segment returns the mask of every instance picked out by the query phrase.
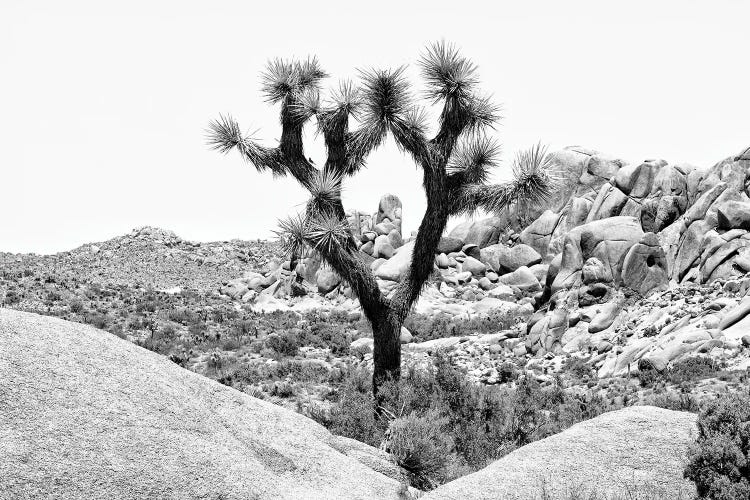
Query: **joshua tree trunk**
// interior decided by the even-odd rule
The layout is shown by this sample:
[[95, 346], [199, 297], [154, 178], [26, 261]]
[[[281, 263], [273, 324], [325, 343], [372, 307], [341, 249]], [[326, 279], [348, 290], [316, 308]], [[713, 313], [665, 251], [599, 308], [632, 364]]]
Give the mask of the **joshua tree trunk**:
[[373, 378], [373, 391], [377, 401], [378, 396], [377, 391], [379, 386], [385, 381], [391, 379], [396, 380], [400, 378], [401, 357], [400, 332], [404, 321], [400, 321], [392, 311], [389, 311], [381, 317], [377, 317], [372, 321], [373, 337], [374, 341], [373, 356], [374, 369]]

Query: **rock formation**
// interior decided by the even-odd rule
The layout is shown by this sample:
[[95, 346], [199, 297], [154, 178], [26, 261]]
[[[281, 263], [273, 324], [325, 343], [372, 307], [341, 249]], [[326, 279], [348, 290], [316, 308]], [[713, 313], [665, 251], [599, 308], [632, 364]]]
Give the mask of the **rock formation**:
[[669, 495], [673, 498], [691, 498], [695, 493], [693, 484], [683, 478], [682, 474], [687, 458], [687, 451], [696, 434], [696, 415], [646, 406], [635, 406], [605, 414], [593, 419], [579, 423], [560, 433], [520, 448], [481, 470], [441, 486], [424, 496], [423, 500], [444, 500], [460, 498], [467, 500], [525, 500], [535, 498], [569, 498], [573, 492], [584, 498], [650, 497], [650, 493]]
[[170, 499], [205, 498], [321, 499], [340, 498], [374, 499], [399, 498], [400, 483], [372, 469], [393, 475], [395, 468], [379, 450], [333, 435], [312, 420], [185, 370], [163, 357], [89, 326], [0, 308], [0, 455], [0, 494], [3, 498]]

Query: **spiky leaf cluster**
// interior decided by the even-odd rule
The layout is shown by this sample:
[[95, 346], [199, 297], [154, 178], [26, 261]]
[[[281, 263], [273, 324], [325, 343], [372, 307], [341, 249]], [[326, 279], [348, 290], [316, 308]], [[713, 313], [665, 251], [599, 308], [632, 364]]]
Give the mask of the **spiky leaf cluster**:
[[207, 144], [213, 149], [225, 154], [235, 148], [239, 151], [243, 159], [250, 162], [260, 171], [270, 170], [275, 175], [284, 175], [286, 171], [286, 165], [278, 149], [261, 146], [250, 135], [243, 134], [237, 121], [229, 115], [220, 115], [218, 119], [210, 121], [206, 134]]
[[342, 175], [336, 171], [324, 170], [317, 173], [308, 187], [311, 196], [307, 206], [307, 212], [310, 217], [317, 217], [333, 213], [332, 207], [336, 206], [341, 202], [342, 182]]
[[289, 96], [300, 95], [306, 91], [318, 88], [320, 81], [328, 76], [321, 68], [317, 59], [313, 57], [302, 61], [295, 61], [280, 59], [270, 60], [262, 76], [262, 91], [269, 103], [277, 103]]
[[491, 137], [482, 135], [471, 139], [464, 140], [454, 151], [448, 165], [448, 171], [449, 175], [460, 180], [461, 184], [483, 184], [489, 180], [490, 170], [498, 166], [499, 162], [499, 156], [501, 149], [499, 143]]
[[[481, 208], [489, 212], [499, 214], [523, 204], [527, 206], [538, 206], [544, 204], [551, 196], [557, 181], [553, 163], [547, 154], [544, 146], [538, 144], [518, 153], [513, 164], [513, 179], [507, 182], [495, 185], [488, 185], [481, 183], [470, 183], [463, 185], [458, 189], [457, 196], [452, 200], [451, 213], [455, 215], [464, 214], [473, 214], [477, 209]], [[460, 171], [455, 175], [465, 175], [466, 170]], [[482, 159], [482, 155], [478, 154], [477, 158]]]
[[304, 258], [308, 253], [308, 247], [305, 239], [308, 229], [308, 223], [305, 217], [301, 214], [297, 214], [278, 221], [278, 229], [274, 231], [276, 235], [283, 254], [289, 258]]

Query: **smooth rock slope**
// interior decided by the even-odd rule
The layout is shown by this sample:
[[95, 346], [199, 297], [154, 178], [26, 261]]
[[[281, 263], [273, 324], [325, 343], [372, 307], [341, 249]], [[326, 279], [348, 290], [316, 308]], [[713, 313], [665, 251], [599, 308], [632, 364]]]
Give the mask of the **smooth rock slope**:
[[376, 472], [347, 455], [342, 442], [313, 421], [183, 369], [163, 357], [93, 327], [0, 308], [0, 498], [122, 499], [265, 499], [398, 498], [399, 482]]
[[674, 498], [692, 498], [695, 492], [693, 485], [682, 478], [688, 446], [695, 440], [696, 430], [696, 415], [646, 406], [635, 406], [604, 414], [594, 419], [579, 423], [561, 433], [520, 448], [478, 472], [468, 475], [442, 486], [425, 496], [423, 500], [444, 500], [460, 498], [464, 500], [527, 500], [542, 498], [542, 492], [545, 487], [548, 499], [571, 498], [565, 493], [574, 492], [585, 498], [594, 491], [602, 498], [640, 498], [639, 494], [654, 492]]

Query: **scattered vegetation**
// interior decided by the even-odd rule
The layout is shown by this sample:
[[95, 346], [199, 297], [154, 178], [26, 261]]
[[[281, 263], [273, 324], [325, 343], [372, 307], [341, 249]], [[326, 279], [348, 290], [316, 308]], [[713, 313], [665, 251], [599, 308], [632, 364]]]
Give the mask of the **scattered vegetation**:
[[715, 377], [722, 371], [724, 367], [720, 361], [710, 356], [702, 355], [685, 358], [671, 365], [661, 372], [653, 368], [643, 369], [638, 372], [638, 377], [643, 387], [652, 387], [659, 384], [672, 384], [678, 386], [686, 384], [690, 384], [703, 379]]
[[689, 462], [685, 470], [685, 477], [695, 482], [700, 497], [715, 500], [742, 500], [750, 498], [750, 396], [742, 393], [723, 396], [707, 405], [699, 415], [697, 443], [690, 449]]
[[486, 315], [476, 316], [469, 319], [459, 319], [445, 313], [429, 314], [411, 313], [406, 319], [404, 325], [412, 334], [417, 342], [421, 342], [441, 338], [477, 334], [492, 333], [513, 328], [517, 319], [503, 310], [495, 310]]
[[575, 423], [595, 416], [611, 408], [602, 398], [592, 394], [587, 398], [571, 395], [556, 383], [545, 387], [529, 376], [520, 377], [515, 386], [484, 386], [471, 383], [463, 372], [454, 366], [448, 356], [439, 353], [433, 364], [426, 366], [409, 366], [400, 380], [387, 382], [382, 387], [384, 405], [380, 414], [372, 411], [373, 401], [369, 385], [370, 375], [366, 370], [356, 369], [349, 372], [333, 397], [334, 405], [327, 413], [314, 408], [308, 413], [335, 433], [360, 440], [374, 446], [384, 445], [396, 457], [397, 463], [412, 475], [414, 487], [429, 488], [481, 468], [519, 447], [558, 432]]

